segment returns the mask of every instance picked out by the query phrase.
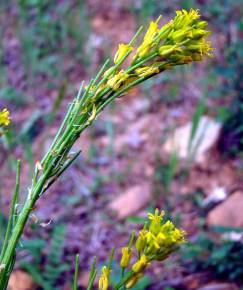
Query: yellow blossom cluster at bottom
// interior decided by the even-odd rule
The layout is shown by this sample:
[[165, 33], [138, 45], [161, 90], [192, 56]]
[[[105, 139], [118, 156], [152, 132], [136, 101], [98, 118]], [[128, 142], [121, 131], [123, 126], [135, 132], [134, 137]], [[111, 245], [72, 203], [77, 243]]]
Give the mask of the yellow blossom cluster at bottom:
[[3, 126], [7, 126], [11, 123], [10, 122], [9, 112], [6, 108], [1, 111], [0, 112], [0, 127]]
[[143, 229], [139, 233], [139, 234], [135, 243], [135, 247], [139, 258], [132, 266], [132, 273], [135, 273], [131, 277], [126, 284], [126, 288], [130, 288], [142, 277], [147, 266], [151, 264], [154, 261], [162, 261], [169, 257], [170, 254], [174, 252], [178, 249], [179, 245], [185, 242], [185, 232], [175, 227], [171, 221], [163, 222], [164, 211], [160, 212], [157, 208], [154, 214], [149, 213], [148, 217], [150, 221], [148, 227], [145, 225]]
[[[171, 221], [163, 222], [164, 212], [156, 209], [154, 214], [150, 213], [148, 215], [148, 223], [145, 224], [142, 230], [140, 230], [135, 242], [136, 255], [132, 250], [134, 235], [131, 236], [128, 246], [122, 248], [121, 255], [120, 265], [124, 274], [127, 268], [128, 269], [124, 279], [123, 278], [124, 287], [128, 289], [132, 288], [144, 274], [147, 267], [154, 261], [163, 261], [179, 248], [180, 244], [185, 243], [185, 232], [175, 227]], [[99, 282], [99, 290], [107, 290], [109, 286], [109, 278], [111, 269], [108, 269], [106, 266], [102, 268], [102, 273]], [[129, 270], [129, 266], [133, 256], [137, 257], [135, 261], [131, 266]]]

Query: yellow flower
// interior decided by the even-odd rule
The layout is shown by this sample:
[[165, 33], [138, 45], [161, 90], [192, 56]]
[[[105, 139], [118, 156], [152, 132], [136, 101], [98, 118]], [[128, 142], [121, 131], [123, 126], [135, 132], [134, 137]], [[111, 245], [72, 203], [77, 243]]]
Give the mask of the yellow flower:
[[175, 227], [173, 223], [169, 220], [161, 226], [161, 231], [164, 233], [169, 233], [173, 231]]
[[183, 28], [175, 32], [171, 35], [171, 39], [176, 43], [180, 42], [186, 39], [187, 38], [191, 38], [193, 35], [191, 29], [187, 28]]
[[198, 21], [200, 22], [196, 23], [195, 27], [196, 25], [196, 28], [200, 29], [204, 29], [208, 24], [207, 21]]
[[137, 49], [137, 55], [142, 58], [143, 57], [145, 57], [151, 50], [151, 49], [155, 44], [154, 39], [155, 41], [155, 36], [159, 33], [158, 24], [159, 23], [151, 21], [148, 29], [145, 35], [142, 43]]
[[6, 108], [4, 109], [0, 112], [0, 126], [8, 126], [10, 123], [10, 119], [9, 114], [10, 114], [8, 110]]
[[[138, 47], [137, 51], [137, 55], [142, 58], [146, 56], [151, 50], [151, 49], [154, 44], [152, 43], [144, 42]], [[136, 55], [135, 56], [136, 58]]]
[[123, 247], [122, 250], [122, 257], [120, 263], [121, 268], [127, 268], [130, 262], [131, 256], [131, 249], [128, 247]]
[[147, 77], [153, 74], [159, 73], [159, 68], [157, 67], [149, 66], [151, 67], [147, 66], [146, 67], [142, 67], [135, 70], [136, 74], [140, 77]]
[[148, 217], [151, 221], [149, 229], [150, 230], [152, 234], [157, 235], [160, 231], [161, 227], [161, 223], [164, 215], [165, 214], [164, 211], [161, 211], [160, 214], [158, 209], [156, 209], [155, 212], [155, 214], [150, 213], [149, 212]]
[[146, 240], [147, 242], [145, 252], [148, 255], [153, 255], [157, 253], [157, 252], [160, 248], [160, 246], [157, 240], [157, 236], [156, 236], [150, 232], [148, 232], [146, 236]]
[[159, 35], [161, 39], [166, 39], [168, 36], [173, 30], [174, 24], [173, 26], [173, 21], [170, 21], [170, 22], [166, 24], [163, 26], [162, 27], [159, 32]]
[[139, 254], [145, 249], [146, 243], [146, 236], [148, 232], [146, 231], [148, 230], [144, 230], [144, 229], [140, 231], [137, 239], [135, 243], [135, 247], [137, 251]]
[[144, 37], [144, 42], [151, 43], [152, 43], [155, 37], [159, 30], [158, 27], [158, 23], [153, 21], [151, 21], [148, 29]]
[[210, 57], [212, 56], [212, 53], [213, 49], [211, 45], [211, 42], [206, 42], [206, 40], [204, 38], [199, 41], [195, 41], [195, 40], [188, 43], [187, 47], [186, 45], [186, 50], [194, 52], [199, 53], [202, 55], [206, 55]]
[[172, 234], [172, 241], [175, 243], [181, 243], [185, 242], [185, 232], [177, 228], [175, 228]]
[[183, 9], [183, 10], [176, 11], [176, 16], [173, 21], [175, 29], [179, 29], [184, 27], [186, 26], [190, 26], [195, 23], [195, 21], [199, 19], [200, 17], [199, 10], [192, 9], [191, 8], [189, 12]]
[[114, 90], [116, 90], [128, 79], [129, 75], [122, 70], [108, 80], [107, 83], [108, 86]]
[[202, 29], [198, 29], [200, 28], [193, 30], [192, 33], [192, 38], [195, 39], [200, 39], [200, 38], [209, 36], [211, 33], [212, 32]]
[[110, 270], [108, 267], [104, 266], [102, 269], [102, 273], [99, 279], [99, 280], [98, 287], [99, 285], [99, 290], [107, 290], [109, 286], [109, 282]]
[[139, 273], [143, 272], [148, 264], [148, 260], [146, 256], [144, 255], [142, 255], [140, 259], [132, 266], [132, 271], [135, 273]]
[[119, 44], [118, 50], [117, 51], [114, 57], [114, 62], [115, 64], [119, 63], [122, 58], [128, 53], [132, 51], [133, 49], [130, 45], [124, 44]]
[[195, 9], [191, 8], [189, 12], [189, 14], [187, 11], [184, 10], [182, 11], [185, 11], [184, 14], [186, 11], [186, 14], [188, 14], [188, 16], [190, 19], [194, 20], [198, 20], [200, 18], [199, 9]]
[[162, 45], [159, 49], [159, 55], [163, 57], [166, 57], [172, 54], [173, 53], [181, 52], [183, 50], [176, 45]]

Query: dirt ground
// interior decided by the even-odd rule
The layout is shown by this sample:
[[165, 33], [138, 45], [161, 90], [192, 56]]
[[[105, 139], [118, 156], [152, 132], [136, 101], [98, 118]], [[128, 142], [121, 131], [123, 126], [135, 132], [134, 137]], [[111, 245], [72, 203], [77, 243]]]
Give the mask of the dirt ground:
[[[47, 242], [41, 252], [41, 270], [43, 270], [50, 250], [53, 230], [57, 224], [65, 224], [64, 250], [62, 254], [62, 262], [70, 266], [58, 280], [58, 285], [65, 285], [60, 289], [71, 289], [67, 281], [72, 277], [75, 253], [80, 253], [80, 286], [84, 287], [87, 279], [87, 271], [95, 255], [100, 265], [107, 259], [112, 247], [119, 248], [126, 244], [132, 229], [140, 227], [134, 217], [144, 218], [148, 209], [154, 207], [169, 210], [169, 215], [180, 220], [180, 227], [186, 231], [188, 240], [192, 242], [201, 230], [201, 222], [213, 208], [205, 209], [198, 207], [197, 198], [204, 200], [218, 188], [223, 188], [229, 197], [237, 191], [243, 191], [241, 158], [227, 158], [218, 150], [217, 141], [206, 154], [204, 162], [193, 162], [185, 174], [185, 160], [179, 159], [176, 171], [167, 192], [163, 183], [164, 166], [168, 165], [170, 156], [164, 149], [165, 142], [175, 130], [191, 121], [200, 99], [207, 93], [205, 115], [216, 119], [217, 107], [229, 107], [235, 95], [232, 91], [226, 92], [223, 98], [215, 98], [210, 95], [213, 82], [205, 85], [204, 81], [215, 63], [224, 61], [221, 52], [229, 41], [224, 31], [217, 30], [213, 32], [212, 40], [215, 50], [215, 57], [198, 64], [194, 64], [188, 69], [168, 72], [168, 82], [165, 76], [160, 76], [153, 82], [135, 89], [105, 110], [92, 127], [84, 133], [74, 146], [74, 150], [82, 149], [82, 155], [60, 180], [39, 200], [23, 236], [23, 240], [39, 239]], [[33, 126], [35, 132], [29, 144], [32, 149], [34, 163], [40, 160], [51, 141], [70, 102], [82, 80], [88, 80], [90, 76], [101, 64], [106, 55], [114, 54], [119, 43], [129, 41], [137, 27], [137, 16], [129, 9], [130, 1], [101, 1], [89, 0], [87, 6], [89, 17], [90, 32], [84, 51], [92, 51], [89, 68], [72, 62], [72, 55], [65, 59], [64, 72], [68, 86], [65, 97], [55, 118], [51, 123], [46, 123], [43, 116], [52, 110], [52, 105], [59, 93], [57, 88], [48, 88], [45, 84], [47, 77], [43, 75], [36, 77], [34, 86], [27, 85], [21, 54], [21, 47], [14, 28], [14, 16], [16, 12], [13, 7], [0, 17], [4, 32], [2, 43], [5, 55], [5, 68], [11, 85], [26, 93], [32, 99], [26, 104], [16, 108], [15, 103], [0, 102], [10, 106], [12, 122], [15, 130], [20, 132], [26, 122], [37, 109], [42, 113]], [[177, 254], [164, 265], [154, 265], [149, 271], [152, 281], [146, 289], [240, 289], [240, 282], [216, 279], [210, 269], [192, 272], [180, 262]], [[17, 144], [10, 149], [1, 145], [0, 164], [1, 195], [3, 212], [7, 215], [11, 195], [15, 178], [9, 157], [22, 159], [21, 192], [24, 198], [30, 179], [32, 164], [26, 160], [26, 151], [22, 145]], [[17, 258], [17, 268], [21, 268], [22, 258], [31, 263], [33, 259], [25, 248]], [[231, 37], [234, 37], [234, 21], [230, 21]], [[224, 80], [218, 75], [217, 84], [223, 84]], [[216, 285], [215, 288], [202, 288], [206, 285]], [[208, 16], [207, 11], [202, 11], [203, 15]], [[114, 204], [117, 212], [112, 210]], [[216, 27], [212, 22], [211, 27]]]

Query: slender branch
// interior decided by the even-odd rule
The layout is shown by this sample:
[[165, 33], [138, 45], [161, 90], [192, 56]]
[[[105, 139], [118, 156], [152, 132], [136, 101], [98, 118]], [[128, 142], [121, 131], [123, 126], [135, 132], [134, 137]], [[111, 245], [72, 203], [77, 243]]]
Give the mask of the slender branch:
[[6, 251], [7, 246], [12, 229], [14, 225], [15, 217], [15, 211], [16, 205], [18, 201], [19, 191], [20, 181], [20, 177], [21, 165], [20, 160], [17, 160], [16, 169], [16, 177], [15, 190], [12, 199], [10, 207], [9, 216], [9, 218], [6, 231], [4, 240], [1, 252], [0, 261], [1, 262], [5, 251]]
[[77, 254], [75, 258], [75, 271], [73, 285], [72, 290], [78, 290], [78, 279], [79, 263], [79, 254]]

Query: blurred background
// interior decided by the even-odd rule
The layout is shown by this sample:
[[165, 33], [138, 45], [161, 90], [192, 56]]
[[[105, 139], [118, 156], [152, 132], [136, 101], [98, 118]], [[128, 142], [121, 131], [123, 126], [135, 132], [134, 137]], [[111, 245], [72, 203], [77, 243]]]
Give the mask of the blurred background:
[[[106, 58], [113, 55], [119, 43], [129, 41], [140, 24], [145, 24], [162, 14], [162, 24], [174, 17], [174, 10], [198, 8], [212, 31], [211, 40], [215, 49], [215, 57], [196, 64], [176, 68], [148, 81], [108, 108], [74, 146], [74, 150], [82, 149], [83, 154], [52, 189], [38, 202], [19, 246], [16, 268], [11, 277], [9, 289], [21, 290], [34, 289], [71, 289], [75, 253], [80, 253], [80, 269], [79, 281], [80, 289], [85, 289], [92, 257], [96, 254], [99, 266], [105, 262], [113, 245], [118, 249], [126, 244], [132, 229], [139, 229], [147, 213], [157, 207], [166, 210], [166, 218], [172, 218], [178, 226], [187, 231], [188, 243], [175, 255], [163, 264], [154, 265], [134, 289], [156, 289], [160, 290], [187, 289], [214, 290], [243, 289], [243, 184], [242, 180], [243, 160], [243, 118], [242, 13], [243, 1], [221, 0], [116, 0], [59, 0], [54, 1], [42, 0], [0, 0], [0, 107], [10, 108], [12, 122], [6, 136], [0, 140], [0, 243], [3, 236], [11, 195], [15, 180], [15, 158], [22, 159], [21, 194], [23, 199], [26, 194], [33, 166], [41, 158], [48, 147], [66, 111], [68, 105], [76, 93], [82, 80], [89, 80], [102, 64]], [[113, 281], [120, 278], [114, 269]], [[119, 260], [119, 249], [115, 255]]]

